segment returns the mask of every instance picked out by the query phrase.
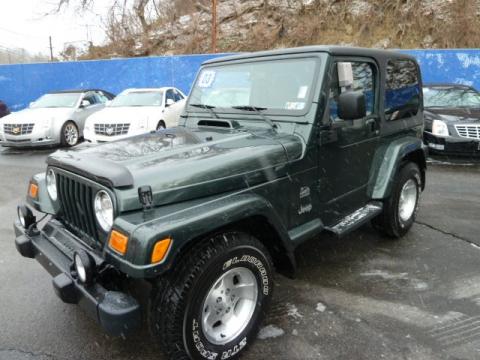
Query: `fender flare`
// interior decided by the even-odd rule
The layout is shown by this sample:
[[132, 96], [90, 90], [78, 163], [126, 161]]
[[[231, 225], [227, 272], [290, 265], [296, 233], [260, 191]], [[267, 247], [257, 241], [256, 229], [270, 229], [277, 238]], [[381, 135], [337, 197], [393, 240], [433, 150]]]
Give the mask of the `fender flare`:
[[[369, 183], [368, 194], [373, 200], [381, 200], [389, 197], [392, 189], [396, 174], [404, 161], [409, 160], [416, 162], [419, 166], [422, 173], [422, 180], [424, 180], [424, 175], [426, 167], [426, 148], [422, 140], [416, 137], [411, 136], [398, 139], [379, 147], [374, 157]], [[423, 187], [425, 182], [423, 181]]]
[[[195, 201], [183, 205], [181, 209], [174, 205], [165, 207], [175, 209], [172, 213], [164, 208], [153, 209], [148, 215], [151, 220], [138, 225], [133, 229], [128, 230], [129, 224], [116, 221], [117, 225], [131, 233], [128, 247], [132, 249], [123, 259], [117, 256], [113, 252], [107, 251], [110, 259], [118, 265], [122, 271], [133, 277], [142, 277], [153, 278], [172, 268], [180, 255], [184, 254], [197, 242], [220, 230], [232, 227], [253, 218], [261, 218], [270, 228], [275, 230], [275, 245], [281, 245], [292, 269], [295, 269], [294, 246], [279, 216], [275, 211], [270, 203], [260, 196], [252, 193], [238, 193], [218, 198], [202, 202]], [[152, 252], [156, 242], [167, 237], [173, 238], [173, 242], [163, 263], [151, 265], [150, 260]], [[252, 229], [252, 235], [255, 235], [255, 229]]]

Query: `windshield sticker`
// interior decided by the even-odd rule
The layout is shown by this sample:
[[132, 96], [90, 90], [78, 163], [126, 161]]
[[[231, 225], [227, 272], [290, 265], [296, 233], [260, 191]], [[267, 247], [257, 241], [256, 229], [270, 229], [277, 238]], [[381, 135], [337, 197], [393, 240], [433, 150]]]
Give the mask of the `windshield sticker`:
[[216, 72], [212, 70], [206, 70], [201, 73], [198, 83], [198, 86], [202, 88], [210, 88], [213, 83], [215, 78]]
[[305, 105], [305, 102], [286, 102], [285, 107], [285, 109], [290, 110], [300, 110], [304, 109]]
[[307, 95], [308, 90], [308, 86], [300, 86], [297, 96], [298, 99], [305, 99], [305, 98]]

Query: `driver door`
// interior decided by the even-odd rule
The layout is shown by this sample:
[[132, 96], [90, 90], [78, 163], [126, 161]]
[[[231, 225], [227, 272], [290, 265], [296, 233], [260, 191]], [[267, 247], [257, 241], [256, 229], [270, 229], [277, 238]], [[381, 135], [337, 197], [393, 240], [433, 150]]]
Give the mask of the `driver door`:
[[[350, 213], [365, 205], [368, 200], [367, 188], [373, 159], [379, 140], [380, 119], [378, 102], [379, 94], [378, 68], [374, 60], [359, 58], [343, 58], [336, 58], [331, 68], [328, 105], [323, 117], [320, 133], [319, 168], [320, 186], [320, 216], [325, 225], [333, 225]], [[345, 91], [362, 91], [365, 97], [366, 107], [366, 117], [353, 120], [341, 120], [338, 115], [338, 96]], [[348, 62], [352, 64], [353, 84], [347, 87], [340, 87], [337, 64]]]

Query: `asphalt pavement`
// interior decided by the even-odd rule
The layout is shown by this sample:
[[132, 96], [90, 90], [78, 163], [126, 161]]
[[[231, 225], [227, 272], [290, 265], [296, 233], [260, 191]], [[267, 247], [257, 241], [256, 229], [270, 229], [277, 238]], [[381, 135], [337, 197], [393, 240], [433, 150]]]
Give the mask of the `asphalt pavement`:
[[[423, 194], [417, 222], [405, 238], [395, 241], [382, 238], [368, 226], [341, 240], [325, 237], [313, 239], [297, 250], [299, 270], [294, 281], [278, 275], [272, 309], [257, 339], [244, 359], [480, 359], [480, 165], [464, 160], [454, 162], [436, 158], [429, 165], [426, 190]], [[12, 223], [16, 216], [16, 206], [25, 197], [29, 176], [43, 170], [49, 150], [22, 151], [0, 150], [0, 359], [17, 360], [88, 359], [162, 359], [158, 345], [149, 339], [146, 329], [129, 338], [113, 338], [104, 334], [98, 325], [75, 306], [64, 304], [54, 294], [50, 277], [36, 261], [23, 258], [15, 250]]]

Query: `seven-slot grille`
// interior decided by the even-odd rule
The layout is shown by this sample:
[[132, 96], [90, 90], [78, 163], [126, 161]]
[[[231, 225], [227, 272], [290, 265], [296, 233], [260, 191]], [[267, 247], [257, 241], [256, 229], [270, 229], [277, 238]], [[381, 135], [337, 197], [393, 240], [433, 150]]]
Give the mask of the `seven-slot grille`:
[[12, 135], [27, 135], [32, 133], [34, 127], [34, 123], [29, 123], [31, 124], [4, 124], [4, 133]]
[[129, 123], [125, 123], [121, 124], [95, 124], [94, 126], [96, 135], [113, 136], [124, 135], [128, 134], [129, 129], [130, 125]]
[[455, 127], [459, 136], [466, 138], [476, 139], [480, 139], [480, 125], [455, 125]]
[[57, 182], [57, 190], [61, 204], [62, 212], [61, 218], [67, 227], [71, 229], [75, 234], [81, 238], [87, 237], [90, 242], [94, 242], [99, 241], [96, 223], [93, 203], [96, 192], [92, 187], [76, 179], [57, 172], [56, 174]]

